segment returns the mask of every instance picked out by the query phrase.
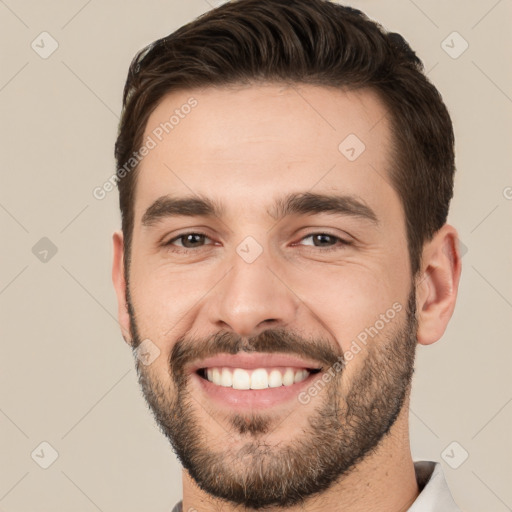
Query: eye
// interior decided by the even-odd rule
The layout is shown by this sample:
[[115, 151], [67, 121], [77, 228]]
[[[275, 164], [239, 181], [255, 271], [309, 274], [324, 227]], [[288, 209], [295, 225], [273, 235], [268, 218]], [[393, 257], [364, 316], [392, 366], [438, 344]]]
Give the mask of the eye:
[[[211, 240], [206, 234], [198, 232], [189, 232], [187, 233], [183, 233], [173, 238], [164, 244], [164, 246], [167, 246], [174, 250], [174, 248], [188, 250], [203, 247], [205, 240]], [[175, 242], [181, 242], [178, 244]]]
[[335, 250], [343, 248], [345, 246], [351, 245], [351, 243], [337, 236], [327, 233], [312, 233], [302, 238], [301, 241], [307, 240], [308, 239], [312, 239], [312, 244], [301, 244], [303, 245], [316, 247], [325, 248], [325, 250]]
[[[163, 245], [173, 251], [178, 252], [185, 252], [196, 249], [200, 249], [208, 245], [212, 245], [205, 242], [208, 240], [212, 241], [205, 233], [197, 232], [188, 232], [180, 234], [166, 242]], [[350, 242], [332, 234], [319, 232], [307, 235], [300, 240], [302, 242], [309, 239], [313, 243], [293, 244], [296, 245], [303, 245], [318, 248], [323, 248], [323, 251], [336, 250], [341, 249], [352, 244]]]

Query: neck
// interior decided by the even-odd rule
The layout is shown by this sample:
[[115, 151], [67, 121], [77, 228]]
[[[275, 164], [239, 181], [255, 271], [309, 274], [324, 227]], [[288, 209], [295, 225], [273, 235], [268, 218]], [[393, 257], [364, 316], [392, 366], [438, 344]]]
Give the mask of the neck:
[[[306, 500], [304, 504], [284, 509], [279, 507], [267, 507], [265, 512], [318, 512], [327, 510], [349, 512], [404, 512], [408, 510], [419, 494], [410, 448], [408, 419], [409, 407], [409, 397], [408, 395], [401, 412], [395, 423], [374, 452], [366, 457], [350, 471], [324, 492]], [[206, 493], [198, 487], [187, 471], [183, 470], [183, 512], [239, 512], [252, 510], [221, 500]]]

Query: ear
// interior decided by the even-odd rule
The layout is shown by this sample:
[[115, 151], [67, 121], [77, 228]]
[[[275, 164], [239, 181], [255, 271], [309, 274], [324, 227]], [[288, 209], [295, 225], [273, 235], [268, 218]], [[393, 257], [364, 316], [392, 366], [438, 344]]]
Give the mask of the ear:
[[130, 321], [128, 311], [128, 306], [126, 300], [126, 283], [124, 271], [124, 248], [123, 235], [122, 231], [118, 231], [113, 234], [113, 256], [112, 279], [117, 297], [118, 305], [118, 319], [124, 340], [130, 345], [132, 345], [132, 336], [130, 330]]
[[441, 338], [452, 315], [455, 306], [461, 270], [461, 259], [457, 232], [454, 227], [446, 224], [434, 235], [432, 240], [424, 245], [422, 257], [421, 270], [417, 283], [416, 290], [418, 329], [418, 343], [425, 345], [432, 344]]

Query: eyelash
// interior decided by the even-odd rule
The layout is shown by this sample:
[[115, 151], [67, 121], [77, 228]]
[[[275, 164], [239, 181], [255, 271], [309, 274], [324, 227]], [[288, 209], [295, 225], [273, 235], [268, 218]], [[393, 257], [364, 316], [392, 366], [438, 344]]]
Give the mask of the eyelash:
[[[162, 245], [170, 250], [170, 251], [178, 253], [185, 253], [193, 251], [197, 251], [202, 249], [206, 246], [202, 246], [197, 248], [187, 248], [173, 245], [173, 242], [184, 238], [190, 235], [200, 235], [209, 238], [207, 234], [200, 231], [192, 231], [179, 234], [179, 235], [166, 242]], [[352, 245], [352, 243], [328, 232], [313, 232], [301, 238], [300, 241], [316, 235], [326, 235], [341, 243], [332, 246], [326, 247], [306, 246], [319, 249], [323, 252], [328, 252], [343, 249], [344, 247]]]

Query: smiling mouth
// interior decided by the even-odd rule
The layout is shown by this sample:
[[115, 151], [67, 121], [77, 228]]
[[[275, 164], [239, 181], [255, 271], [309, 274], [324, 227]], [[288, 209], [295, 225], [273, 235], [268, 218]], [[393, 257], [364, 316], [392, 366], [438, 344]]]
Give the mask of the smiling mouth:
[[274, 367], [249, 369], [229, 367], [210, 367], [197, 369], [196, 374], [217, 386], [239, 390], [256, 390], [285, 387], [304, 381], [309, 375], [319, 373], [321, 369], [282, 367]]

